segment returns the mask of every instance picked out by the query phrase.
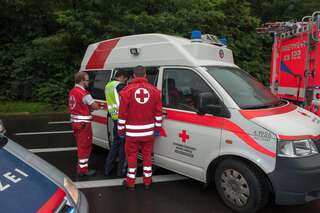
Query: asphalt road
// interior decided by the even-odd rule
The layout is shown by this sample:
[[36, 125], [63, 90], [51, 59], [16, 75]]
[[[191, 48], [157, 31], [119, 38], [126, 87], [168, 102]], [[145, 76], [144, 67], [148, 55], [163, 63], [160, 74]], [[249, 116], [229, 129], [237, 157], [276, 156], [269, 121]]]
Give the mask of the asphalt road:
[[[145, 190], [140, 183], [138, 184], [135, 192], [127, 191], [121, 186], [122, 179], [117, 178], [114, 174], [109, 177], [103, 177], [104, 161], [108, 151], [98, 147], [94, 147], [90, 167], [98, 169], [98, 174], [93, 178], [80, 181], [76, 180], [76, 145], [71, 131], [71, 127], [68, 121], [68, 115], [63, 113], [56, 113], [54, 114], [14, 115], [1, 116], [7, 129], [7, 135], [12, 139], [52, 164], [69, 176], [85, 194], [89, 202], [91, 213], [119, 212], [160, 213], [171, 213], [176, 212], [193, 213], [198, 212], [226, 213], [233, 212], [223, 204], [216, 192], [214, 185], [204, 188], [202, 183], [173, 173], [167, 170], [159, 168], [154, 172], [154, 183], [151, 190]], [[306, 213], [310, 212], [315, 213], [320, 212], [320, 200], [303, 205], [297, 206], [276, 206], [271, 203], [260, 213], [282, 212], [280, 213]]]

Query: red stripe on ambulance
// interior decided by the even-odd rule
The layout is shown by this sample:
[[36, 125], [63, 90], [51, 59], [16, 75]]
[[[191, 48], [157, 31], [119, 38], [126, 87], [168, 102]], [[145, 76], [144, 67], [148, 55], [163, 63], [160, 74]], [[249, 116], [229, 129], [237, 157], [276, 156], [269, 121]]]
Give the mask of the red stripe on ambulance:
[[120, 39], [120, 38], [116, 39], [115, 39], [99, 43], [97, 47], [94, 51], [89, 60], [86, 66], [86, 69], [101, 69], [103, 68], [106, 61], [112, 50], [117, 44]]
[[98, 123], [106, 125], [107, 123], [107, 118], [102, 116], [93, 115], [92, 117], [92, 121]]
[[263, 117], [277, 115], [287, 113], [295, 110], [296, 108], [297, 110], [297, 106], [290, 103], [287, 105], [275, 108], [266, 109], [248, 110], [240, 110], [240, 113], [246, 118], [250, 120], [251, 119], [258, 117]]
[[175, 120], [199, 125], [212, 127], [216, 128], [220, 128], [231, 132], [238, 136], [240, 138], [248, 145], [257, 151], [270, 157], [274, 158], [276, 155], [276, 153], [270, 151], [259, 144], [244, 131], [244, 130], [234, 123], [224, 118], [217, 117], [213, 116], [203, 116], [195, 114], [190, 113], [167, 110], [166, 109], [167, 115], [167, 119]]
[[301, 140], [313, 139], [317, 140], [320, 139], [320, 135], [316, 136], [308, 135], [292, 136], [280, 135], [278, 136], [280, 140], [288, 140], [292, 141]]

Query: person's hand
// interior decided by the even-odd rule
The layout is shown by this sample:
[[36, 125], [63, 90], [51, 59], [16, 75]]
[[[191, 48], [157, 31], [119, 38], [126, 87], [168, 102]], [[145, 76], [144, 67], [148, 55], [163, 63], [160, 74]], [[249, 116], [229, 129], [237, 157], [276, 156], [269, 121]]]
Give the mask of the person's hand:
[[154, 133], [155, 138], [156, 137], [159, 137], [160, 135], [160, 131], [158, 130], [157, 129]]

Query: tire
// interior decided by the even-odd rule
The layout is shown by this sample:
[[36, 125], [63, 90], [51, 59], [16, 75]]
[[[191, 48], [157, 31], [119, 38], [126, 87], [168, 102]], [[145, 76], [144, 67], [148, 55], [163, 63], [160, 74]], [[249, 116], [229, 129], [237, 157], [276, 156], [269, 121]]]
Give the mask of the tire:
[[216, 171], [214, 175], [215, 183], [218, 193], [226, 205], [232, 209], [237, 212], [244, 213], [251, 213], [255, 212], [264, 207], [267, 203], [269, 199], [269, 194], [270, 194], [265, 176], [259, 171], [253, 167], [242, 161], [233, 159], [228, 159], [221, 162], [217, 167]]

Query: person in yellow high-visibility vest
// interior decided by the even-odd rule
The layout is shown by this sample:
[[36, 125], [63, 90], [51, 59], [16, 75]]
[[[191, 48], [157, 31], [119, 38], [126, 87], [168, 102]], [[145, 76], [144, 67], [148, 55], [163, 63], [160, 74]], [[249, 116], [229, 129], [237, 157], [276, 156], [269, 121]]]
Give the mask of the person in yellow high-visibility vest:
[[113, 140], [111, 143], [110, 149], [105, 163], [105, 175], [108, 176], [110, 175], [114, 165], [114, 163], [117, 157], [119, 158], [117, 169], [117, 176], [121, 177], [125, 175], [126, 171], [125, 164], [126, 164], [125, 160], [124, 145], [125, 141], [123, 137], [119, 137], [118, 132], [117, 125], [119, 106], [120, 102], [119, 97], [119, 92], [126, 86], [126, 82], [128, 79], [128, 73], [124, 71], [120, 70], [115, 74], [115, 78], [105, 85], [105, 94], [109, 113], [113, 121]]

